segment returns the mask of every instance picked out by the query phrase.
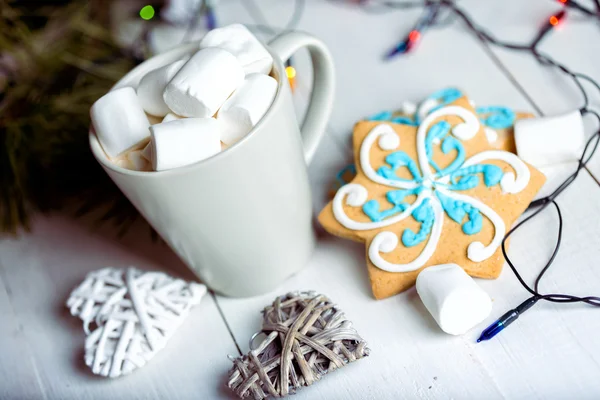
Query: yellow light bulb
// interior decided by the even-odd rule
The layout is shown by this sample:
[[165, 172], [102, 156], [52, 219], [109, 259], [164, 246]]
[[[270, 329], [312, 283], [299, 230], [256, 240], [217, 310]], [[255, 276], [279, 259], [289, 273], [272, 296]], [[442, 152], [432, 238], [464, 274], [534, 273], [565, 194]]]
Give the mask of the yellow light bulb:
[[285, 70], [286, 70], [286, 74], [289, 80], [290, 79], [294, 79], [296, 76], [296, 71], [294, 67], [292, 66], [287, 66]]
[[290, 65], [285, 68], [286, 75], [288, 79], [292, 91], [294, 91], [296, 84], [295, 78], [296, 76], [296, 71], [294, 67]]

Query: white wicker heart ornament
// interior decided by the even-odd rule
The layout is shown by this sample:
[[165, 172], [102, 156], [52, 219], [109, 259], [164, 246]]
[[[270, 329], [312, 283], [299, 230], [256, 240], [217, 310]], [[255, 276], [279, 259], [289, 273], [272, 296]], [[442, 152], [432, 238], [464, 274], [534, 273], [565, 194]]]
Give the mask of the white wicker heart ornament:
[[198, 303], [206, 292], [204, 285], [173, 278], [161, 272], [144, 272], [134, 268], [120, 269], [108, 267], [89, 273], [86, 278], [71, 294], [66, 303], [72, 315], [80, 318], [83, 322], [83, 329], [87, 335], [85, 343], [85, 363], [91, 368], [93, 373], [112, 378], [127, 374], [141, 367], [162, 349], [187, 316], [191, 308]]

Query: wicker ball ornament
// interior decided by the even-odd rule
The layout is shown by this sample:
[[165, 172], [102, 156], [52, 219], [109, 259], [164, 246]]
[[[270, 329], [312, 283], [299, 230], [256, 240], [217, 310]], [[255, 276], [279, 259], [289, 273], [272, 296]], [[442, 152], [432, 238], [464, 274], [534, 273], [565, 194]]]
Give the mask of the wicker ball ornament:
[[228, 386], [241, 398], [264, 399], [268, 397], [282, 397], [293, 393], [303, 386], [310, 386], [324, 375], [351, 362], [369, 355], [367, 344], [359, 335], [341, 310], [325, 296], [311, 292], [295, 292], [276, 298], [273, 304], [264, 309], [262, 331], [267, 336], [258, 346], [243, 357], [230, 357], [234, 364], [229, 373]]

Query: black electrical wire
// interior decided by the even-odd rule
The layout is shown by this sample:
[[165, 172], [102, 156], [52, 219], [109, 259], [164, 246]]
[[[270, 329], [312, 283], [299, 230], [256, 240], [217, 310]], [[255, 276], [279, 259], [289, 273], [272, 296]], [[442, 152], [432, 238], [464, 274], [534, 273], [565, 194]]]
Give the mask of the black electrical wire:
[[[560, 1], [561, 4], [568, 8], [571, 8], [579, 11], [586, 15], [600, 17], [600, 0], [594, 0], [595, 6], [596, 6], [596, 10], [589, 9], [581, 4], [575, 0], [565, 0], [564, 2]], [[557, 0], [553, 0], [551, 1], [557, 2]]]
[[[555, 198], [574, 182], [580, 172], [586, 165], [597, 150], [600, 140], [600, 129], [589, 138], [579, 160], [576, 170], [568, 177], [548, 196], [538, 200], [530, 205], [530, 209], [538, 207], [533, 213], [513, 227], [505, 236], [502, 242], [502, 252], [507, 263], [521, 284], [532, 296], [528, 301], [532, 298], [536, 300], [544, 300], [557, 303], [567, 303], [582, 302], [594, 306], [600, 306], [600, 297], [592, 296], [581, 297], [567, 294], [542, 294], [539, 290], [540, 282], [553, 263], [560, 249], [562, 243], [563, 221], [561, 210]], [[533, 288], [528, 285], [521, 276], [516, 266], [507, 254], [506, 243], [510, 236], [523, 226], [542, 212], [552, 204], [558, 216], [558, 232], [556, 242], [552, 254], [535, 279]], [[502, 42], [475, 24], [470, 16], [455, 4], [447, 0], [442, 0], [443, 4], [454, 11], [465, 23], [467, 27], [485, 42], [496, 46], [514, 50], [530, 52], [540, 64], [552, 66], [572, 78], [573, 82], [581, 93], [583, 100], [583, 105], [580, 109], [582, 115], [590, 114], [595, 116], [600, 123], [600, 116], [594, 111], [589, 108], [589, 99], [586, 91], [582, 84], [581, 79], [589, 82], [600, 91], [600, 85], [593, 79], [586, 75], [572, 71], [562, 64], [537, 50], [537, 46], [543, 38], [551, 29], [544, 28], [530, 45], [526, 45]]]

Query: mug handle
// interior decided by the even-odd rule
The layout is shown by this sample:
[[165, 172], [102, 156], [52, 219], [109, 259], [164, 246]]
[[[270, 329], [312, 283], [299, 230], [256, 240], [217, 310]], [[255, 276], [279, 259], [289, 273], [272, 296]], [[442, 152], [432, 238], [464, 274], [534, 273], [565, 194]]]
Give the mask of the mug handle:
[[307, 164], [311, 161], [322, 138], [332, 109], [335, 86], [334, 64], [330, 53], [323, 42], [311, 35], [300, 32], [290, 32], [274, 38], [269, 45], [283, 62], [287, 61], [296, 51], [303, 47], [307, 48], [311, 57], [313, 68], [313, 88], [306, 115], [301, 127], [301, 134], [303, 142], [305, 159]]

